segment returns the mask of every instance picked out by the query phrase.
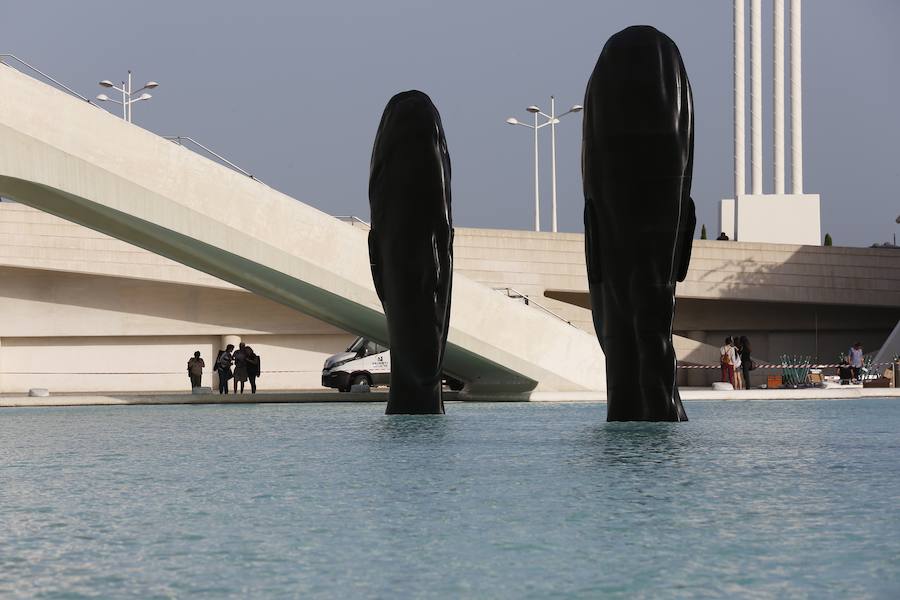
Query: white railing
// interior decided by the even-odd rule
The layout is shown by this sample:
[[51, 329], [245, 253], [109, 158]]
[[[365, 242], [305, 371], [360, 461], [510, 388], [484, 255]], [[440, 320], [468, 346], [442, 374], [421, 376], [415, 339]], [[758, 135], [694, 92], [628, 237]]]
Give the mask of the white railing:
[[202, 151], [218, 160], [222, 164], [260, 183], [264, 183], [254, 175], [222, 156], [203, 144], [187, 136], [160, 136], [179, 145], [185, 146], [185, 142], [201, 149]]
[[6, 59], [11, 59], [20, 65], [39, 75], [44, 79], [48, 81], [58, 88], [98, 108], [103, 109], [90, 99], [85, 97], [59, 81], [27, 62], [12, 54], [4, 53], [0, 55], [0, 64], [6, 64], [11, 67], [13, 66], [6, 63]]
[[351, 215], [339, 215], [334, 217], [334, 218], [347, 223], [355, 227], [358, 224], [363, 226], [367, 228], [371, 228], [370, 223], [365, 221], [358, 217]]
[[[86, 102], [99, 109], [104, 110], [101, 106], [34, 66], [22, 59], [10, 53], [2, 53], [0, 57], [0, 63], [12, 67], [7, 61], [11, 60], [16, 64], [24, 67], [60, 89]], [[187, 136], [161, 136], [182, 146], [186, 142], [198, 148], [224, 165], [256, 181], [264, 183], [255, 176], [203, 144]]]
[[510, 287], [501, 287], [499, 288], [493, 288], [497, 291], [503, 292], [510, 298], [523, 300], [526, 305], [532, 306], [566, 323], [571, 326], [576, 327], [570, 321], [534, 300], [530, 296]]

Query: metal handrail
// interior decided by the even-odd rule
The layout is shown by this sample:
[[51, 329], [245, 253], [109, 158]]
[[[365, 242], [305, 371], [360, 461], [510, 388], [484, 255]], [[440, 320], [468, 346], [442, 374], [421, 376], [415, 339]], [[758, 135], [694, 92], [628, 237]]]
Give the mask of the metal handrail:
[[[0, 53], [0, 64], [6, 64], [3, 59], [11, 59], [25, 67], [36, 73], [59, 88], [99, 109], [104, 110], [102, 107], [95, 103], [90, 99], [80, 94], [64, 84], [22, 59], [10, 53]], [[220, 161], [225, 165], [250, 178], [258, 182], [263, 183], [262, 181], [249, 172], [230, 161], [203, 144], [187, 136], [161, 136], [180, 145], [184, 142], [189, 142]]]
[[2, 60], [6, 58], [12, 59], [20, 64], [33, 71], [63, 90], [92, 105], [102, 110], [102, 108], [91, 100], [80, 94], [22, 59], [12, 54], [4, 53], [0, 55], [0, 64], [7, 64]]
[[340, 215], [333, 217], [342, 221], [348, 221], [352, 223], [359, 223], [368, 227], [371, 227], [370, 223], [365, 221], [360, 218], [353, 215]]
[[539, 309], [571, 326], [576, 327], [571, 322], [543, 305], [535, 301], [529, 296], [511, 287], [502, 287], [493, 289], [505, 292], [508, 297], [516, 299], [523, 299], [527, 305], [533, 305]]
[[188, 136], [160, 136], [179, 145], [185, 145], [181, 142], [188, 142], [198, 147], [219, 160], [225, 165], [242, 174], [260, 183], [264, 183], [260, 179], [222, 156], [203, 144]]

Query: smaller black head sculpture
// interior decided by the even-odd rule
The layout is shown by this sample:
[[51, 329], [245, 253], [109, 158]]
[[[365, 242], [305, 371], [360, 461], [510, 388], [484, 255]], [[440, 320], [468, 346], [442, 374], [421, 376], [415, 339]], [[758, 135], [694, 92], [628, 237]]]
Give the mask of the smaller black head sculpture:
[[371, 220], [369, 251], [373, 280], [387, 319], [391, 352], [391, 383], [386, 414], [442, 414], [444, 410], [441, 394], [441, 372], [449, 325], [453, 262], [452, 255], [453, 232], [451, 210], [450, 161], [440, 115], [427, 94], [413, 90], [395, 95], [386, 105], [375, 140], [370, 167], [369, 193]]
[[582, 165], [585, 200], [585, 250], [594, 326], [606, 356], [608, 421], [687, 421], [675, 381], [676, 361], [672, 341], [675, 282], [684, 280], [689, 263], [695, 223], [695, 209], [690, 195], [693, 155], [693, 113], [691, 87], [678, 49], [671, 39], [651, 26], [632, 26], [608, 39], [589, 81], [585, 98]]

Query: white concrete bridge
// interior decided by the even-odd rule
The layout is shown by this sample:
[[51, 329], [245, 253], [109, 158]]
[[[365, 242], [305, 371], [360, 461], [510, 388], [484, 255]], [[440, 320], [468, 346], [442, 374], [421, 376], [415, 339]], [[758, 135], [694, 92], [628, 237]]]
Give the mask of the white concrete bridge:
[[[387, 343], [386, 322], [371, 280], [365, 233], [307, 205], [6, 66], [0, 64], [0, 194], [164, 256], [234, 284], [343, 329]], [[506, 297], [457, 273], [454, 280], [451, 322], [445, 363], [446, 371], [468, 382], [472, 392], [586, 391], [605, 389], [605, 364], [596, 337]]]

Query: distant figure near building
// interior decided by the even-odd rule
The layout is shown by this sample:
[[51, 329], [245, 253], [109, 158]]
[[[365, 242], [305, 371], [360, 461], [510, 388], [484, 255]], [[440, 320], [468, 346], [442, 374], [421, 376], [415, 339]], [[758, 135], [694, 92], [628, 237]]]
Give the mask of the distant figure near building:
[[841, 365], [838, 370], [839, 377], [841, 385], [846, 385], [850, 384], [853, 378], [853, 368], [850, 366], [848, 357], [844, 356], [841, 360]]
[[201, 387], [202, 372], [206, 362], [201, 357], [201, 353], [197, 350], [187, 364], [187, 369], [192, 388]]
[[725, 232], [721, 232], [719, 236], [716, 239], [720, 241], [729, 241], [729, 237]]
[[742, 349], [739, 344], [739, 340], [738, 336], [733, 336], [734, 343], [733, 346], [733, 354], [734, 360], [733, 364], [734, 382], [734, 389], [738, 390], [745, 389], [743, 381]]
[[732, 336], [725, 337], [725, 345], [720, 348], [720, 360], [722, 375], [722, 381], [730, 383], [735, 386], [734, 372], [735, 354]]
[[755, 369], [751, 355], [752, 349], [749, 340], [746, 336], [740, 336], [739, 341], [741, 364], [743, 379], [743, 383], [744, 389], [751, 389], [750, 372], [751, 370]]
[[[250, 383], [251, 389], [251, 393], [255, 394], [257, 390], [256, 379], [260, 374], [260, 358], [249, 345], [244, 348], [244, 358], [246, 366], [247, 377]], [[241, 385], [241, 393], [243, 393], [243, 382]]]
[[860, 380], [862, 367], [863, 353], [862, 345], [860, 342], [856, 342], [850, 349], [848, 354], [850, 366], [852, 370], [853, 380], [858, 381]]
[[248, 378], [248, 374], [246, 358], [245, 343], [240, 341], [239, 348], [233, 355], [234, 365], [234, 369], [233, 378], [234, 376], [233, 388], [234, 394], [238, 393], [238, 385], [240, 382], [240, 392], [243, 393], [244, 385]]
[[228, 344], [225, 350], [220, 350], [216, 362], [216, 369], [219, 380], [219, 393], [227, 395], [228, 391], [228, 380], [232, 377], [231, 366], [233, 359], [232, 351], [234, 350], [234, 344]]

